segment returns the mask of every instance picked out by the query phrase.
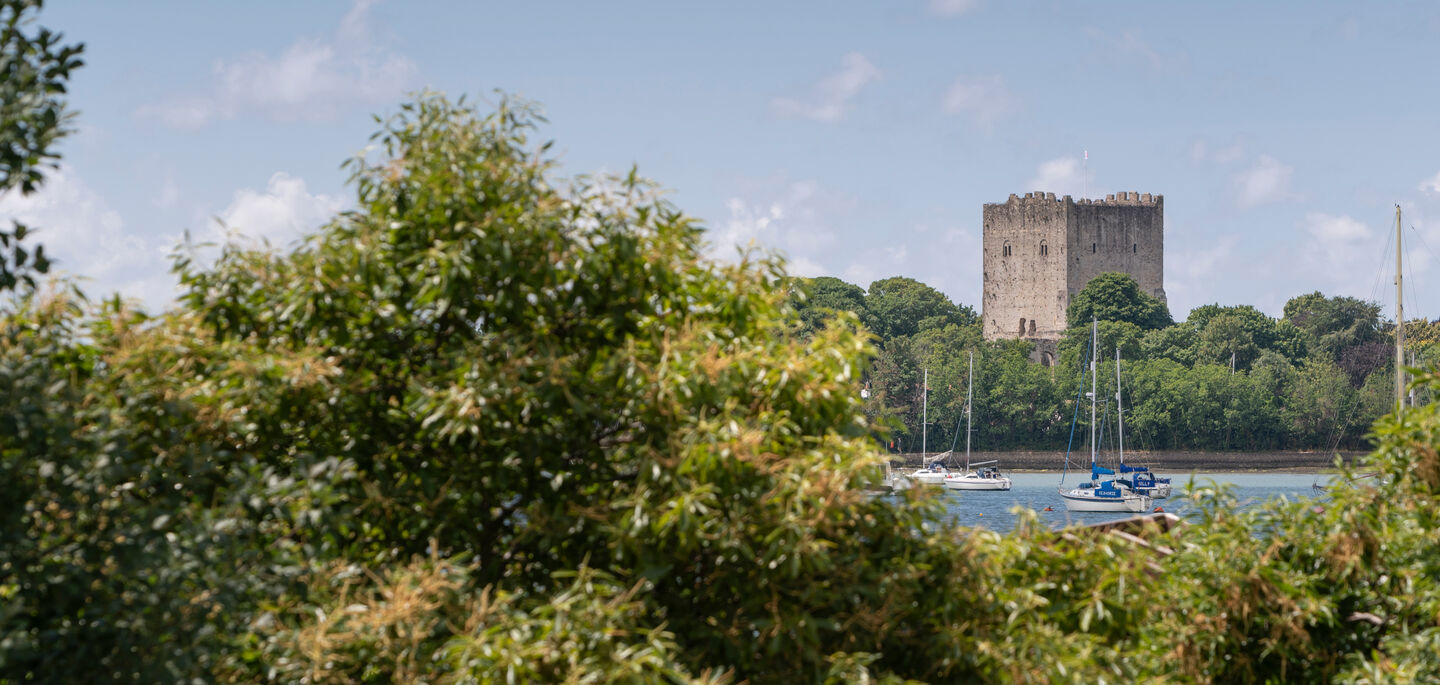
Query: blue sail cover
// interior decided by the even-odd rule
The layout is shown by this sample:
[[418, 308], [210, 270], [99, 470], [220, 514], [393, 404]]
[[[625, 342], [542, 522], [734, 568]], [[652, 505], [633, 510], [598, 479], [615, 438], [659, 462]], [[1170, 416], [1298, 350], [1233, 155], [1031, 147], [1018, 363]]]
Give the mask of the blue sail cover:
[[1148, 467], [1142, 466], [1132, 466], [1122, 463], [1120, 466], [1120, 473], [1125, 473], [1140, 472], [1149, 471]]
[[1096, 481], [1100, 475], [1113, 475], [1115, 472], [1111, 469], [1097, 465], [1092, 464], [1091, 473], [1091, 478]]

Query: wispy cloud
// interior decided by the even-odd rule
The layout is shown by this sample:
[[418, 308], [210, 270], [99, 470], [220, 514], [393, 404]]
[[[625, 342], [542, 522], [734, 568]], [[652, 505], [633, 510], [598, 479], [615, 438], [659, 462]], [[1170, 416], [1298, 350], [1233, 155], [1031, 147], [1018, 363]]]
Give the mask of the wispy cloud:
[[1233, 177], [1232, 185], [1236, 193], [1237, 204], [1244, 209], [1267, 203], [1295, 199], [1299, 197], [1289, 189], [1294, 169], [1267, 155], [1260, 155], [1253, 164]]
[[1326, 286], [1346, 293], [1359, 293], [1371, 275], [1354, 268], [1356, 254], [1373, 254], [1376, 243], [1375, 233], [1366, 225], [1347, 215], [1335, 215], [1319, 212], [1308, 212], [1301, 225], [1308, 236], [1304, 251], [1304, 256], [1308, 272], [1328, 280]]
[[1028, 190], [1038, 190], [1055, 193], [1059, 196], [1068, 195], [1081, 198], [1086, 186], [1082, 160], [1075, 157], [1063, 157], [1041, 163], [1037, 169], [1036, 174], [1025, 187]]
[[718, 259], [732, 259], [737, 250], [752, 246], [779, 251], [787, 257], [790, 273], [805, 276], [821, 275], [821, 254], [835, 243], [836, 237], [826, 213], [828, 209], [846, 202], [826, 192], [815, 181], [794, 181], [781, 184], [779, 192], [763, 193], [760, 199], [732, 197], [725, 203], [729, 217], [709, 235], [710, 253]]
[[1216, 283], [1231, 280], [1231, 275], [1224, 272], [1236, 269], [1236, 248], [1238, 241], [1234, 235], [1224, 235], [1217, 238], [1200, 239], [1193, 236], [1189, 241], [1167, 241], [1165, 260], [1165, 289], [1170, 310], [1177, 319], [1183, 319], [1191, 309], [1202, 304], [1217, 301]]
[[863, 89], [882, 77], [882, 72], [861, 53], [855, 52], [844, 56], [840, 70], [822, 79], [811, 87], [803, 97], [777, 97], [771, 100], [771, 110], [780, 115], [798, 117], [823, 122], [837, 122], [850, 110]]
[[1440, 173], [1438, 173], [1434, 176], [1425, 180], [1420, 184], [1419, 188], [1422, 192], [1431, 193], [1440, 193]]
[[994, 76], [961, 77], [954, 81], [945, 95], [942, 104], [944, 111], [951, 114], [968, 116], [977, 126], [988, 130], [1002, 119], [1022, 110], [1022, 102], [1005, 85], [999, 74]]
[[977, 9], [981, 4], [980, 0], [928, 0], [927, 7], [930, 14], [942, 17], [955, 17], [969, 13]]
[[136, 113], [143, 118], [153, 118], [175, 128], [197, 128], [214, 121], [252, 113], [279, 120], [331, 120], [352, 105], [391, 100], [417, 85], [418, 69], [413, 61], [380, 45], [371, 33], [369, 15], [374, 0], [356, 0], [332, 36], [302, 38], [278, 55], [255, 53], [215, 62], [209, 87], [200, 93], [178, 94], [162, 102], [144, 106]]

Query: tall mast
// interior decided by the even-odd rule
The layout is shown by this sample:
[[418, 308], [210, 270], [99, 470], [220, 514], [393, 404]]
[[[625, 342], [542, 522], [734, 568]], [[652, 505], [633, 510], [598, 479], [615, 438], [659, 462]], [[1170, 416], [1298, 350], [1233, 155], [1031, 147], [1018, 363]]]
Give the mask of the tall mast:
[[966, 471], [969, 471], [971, 447], [971, 440], [973, 409], [972, 405], [973, 397], [973, 350], [969, 352], [969, 371], [967, 383], [967, 398], [965, 408], [967, 421], [966, 462]]
[[922, 383], [922, 465], [928, 457], [928, 448], [926, 440], [928, 428], [928, 366], [924, 371]]
[[1121, 399], [1121, 390], [1120, 351], [1117, 343], [1116, 358], [1116, 368], [1117, 386], [1116, 390], [1118, 430], [1117, 431], [1119, 463], [1123, 465], [1123, 407]]
[[1396, 369], [1396, 403], [1397, 409], [1404, 407], [1404, 368], [1403, 349], [1404, 339], [1403, 290], [1402, 285], [1401, 210], [1400, 205], [1396, 204], [1396, 306], [1395, 362]]
[[1097, 443], [1098, 435], [1096, 427], [1096, 404], [1098, 388], [1097, 380], [1098, 360], [1098, 320], [1092, 317], [1092, 358], [1091, 362], [1092, 390], [1090, 394], [1092, 402], [1091, 431], [1091, 458], [1092, 472], [1097, 459]]

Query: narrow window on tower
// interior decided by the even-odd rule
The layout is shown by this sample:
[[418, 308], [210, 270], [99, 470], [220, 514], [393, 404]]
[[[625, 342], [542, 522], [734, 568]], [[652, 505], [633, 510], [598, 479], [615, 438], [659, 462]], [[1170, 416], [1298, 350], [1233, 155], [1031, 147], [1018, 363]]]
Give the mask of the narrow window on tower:
[[1092, 242], [1092, 253], [1095, 253], [1096, 251], [1096, 243]]
[[1040, 244], [1039, 251], [1040, 256], [1048, 256], [1048, 245], [1043, 240]]
[[1136, 243], [1132, 243], [1132, 254], [1138, 254], [1138, 244]]
[[1011, 246], [1007, 241], [1002, 248], [1002, 256], [1007, 257], [1011, 255]]

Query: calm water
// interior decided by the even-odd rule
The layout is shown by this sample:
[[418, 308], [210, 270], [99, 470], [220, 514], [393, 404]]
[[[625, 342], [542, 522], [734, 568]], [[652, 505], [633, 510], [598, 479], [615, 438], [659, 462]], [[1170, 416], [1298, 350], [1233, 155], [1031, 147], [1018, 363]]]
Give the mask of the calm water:
[[[1095, 523], [1129, 517], [1129, 513], [1087, 513], [1066, 511], [1057, 490], [1060, 483], [1060, 473], [1009, 473], [1014, 485], [1009, 492], [956, 491], [934, 486], [920, 486], [942, 490], [948, 505], [948, 511], [958, 525], [984, 527], [1005, 532], [1014, 526], [1015, 516], [1008, 510], [1017, 505], [1036, 510], [1042, 519], [1057, 527], [1073, 524]], [[1189, 507], [1182, 493], [1188, 490], [1192, 477], [1196, 488], [1208, 487], [1211, 483], [1232, 485], [1234, 493], [1245, 507], [1282, 494], [1290, 499], [1318, 496], [1313, 485], [1327, 483], [1331, 476], [1317, 473], [1168, 473], [1161, 471], [1158, 475], [1171, 477], [1174, 488], [1172, 497], [1154, 502], [1166, 511], [1185, 517]], [[1076, 474], [1072, 472], [1065, 480], [1066, 485], [1072, 487], [1082, 481], [1088, 473]], [[1043, 511], [1048, 505], [1053, 511]]]

